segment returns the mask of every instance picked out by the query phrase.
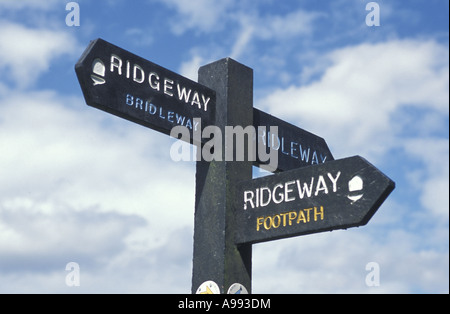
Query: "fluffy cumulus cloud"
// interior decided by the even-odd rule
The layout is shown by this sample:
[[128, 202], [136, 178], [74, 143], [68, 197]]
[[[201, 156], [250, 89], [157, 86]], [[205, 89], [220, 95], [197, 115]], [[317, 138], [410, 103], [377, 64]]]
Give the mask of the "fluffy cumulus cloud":
[[254, 249], [253, 277], [254, 293], [414, 293], [422, 293], [433, 292], [444, 293], [449, 289], [445, 282], [441, 280], [440, 276], [448, 276], [448, 269], [445, 270], [449, 258], [448, 254], [428, 249], [418, 249], [416, 244], [421, 241], [419, 236], [399, 231], [375, 236], [366, 230], [360, 229], [354, 229], [343, 231], [338, 231], [256, 245]]
[[78, 51], [76, 40], [66, 32], [57, 30], [29, 28], [20, 24], [5, 22], [0, 22], [0, 70], [3, 80], [13, 82], [19, 87], [25, 87], [29, 86], [44, 72], [49, 70], [52, 59], [66, 55], [72, 55], [74, 51]]
[[[161, 135], [148, 136], [148, 130], [86, 107], [80, 93], [75, 97], [60, 94], [57, 90], [34, 90], [39, 78], [46, 73], [58, 58], [69, 57], [72, 69], [81, 51], [75, 36], [66, 29], [48, 26], [30, 27], [21, 23], [5, 20], [0, 23], [0, 106], [2, 113], [0, 117], [0, 270], [0, 292], [71, 292], [65, 281], [68, 272], [65, 268], [67, 263], [74, 262], [80, 266], [82, 288], [77, 292], [164, 291], [184, 292], [190, 281], [193, 220], [194, 175], [192, 163], [168, 167], [171, 140]], [[35, 5], [12, 1], [0, 5], [9, 12], [21, 12], [23, 8], [44, 12], [55, 9], [50, 5]], [[177, 277], [179, 290], [168, 286], [161, 287], [157, 278], [169, 277], [173, 272], [187, 275]], [[123, 277], [123, 269], [136, 269]], [[167, 241], [184, 244], [180, 246], [169, 246]], [[144, 269], [148, 271], [148, 277], [141, 277]], [[177, 190], [177, 198], [173, 198], [173, 190]]]
[[420, 191], [420, 199], [421, 205], [438, 218], [443, 219], [441, 223], [448, 223], [449, 185], [449, 143], [448, 139], [431, 137], [419, 138], [409, 139], [405, 141], [405, 151], [422, 163], [424, 166], [420, 169], [413, 170], [408, 177], [414, 189]]
[[[421, 131], [443, 129], [448, 115], [448, 49], [434, 41], [394, 40], [378, 44], [363, 44], [333, 51], [319, 61], [330, 65], [320, 74], [320, 78], [303, 86], [292, 85], [285, 89], [279, 89], [260, 101], [262, 107], [297, 124], [321, 134], [327, 139], [339, 156], [357, 152], [360, 147], [365, 147], [371, 156], [384, 153], [396, 145], [401, 145], [397, 137], [390, 136], [407, 128], [412, 114], [421, 109], [429, 119], [422, 120], [415, 128]], [[397, 114], [406, 108], [411, 110], [404, 115]], [[368, 141], [371, 145], [362, 145]]]
[[[0, 264], [0, 277], [7, 281], [22, 271], [36, 271], [36, 277], [27, 277], [31, 282], [36, 283], [35, 291], [39, 291], [39, 277], [59, 273], [64, 279], [64, 268], [67, 262], [78, 262], [82, 270], [92, 275], [83, 278], [99, 278], [103, 276], [123, 280], [113, 276], [115, 267], [126, 267], [141, 260], [144, 266], [162, 267], [162, 257], [167, 258], [165, 234], [177, 234], [191, 225], [193, 215], [193, 192], [183, 187], [193, 185], [193, 169], [188, 164], [168, 168], [170, 141], [162, 136], [148, 137], [146, 129], [126, 123], [112, 128], [104, 127], [103, 114], [91, 108], [81, 111], [75, 107], [82, 103], [82, 98], [61, 97], [54, 92], [25, 92], [17, 96], [1, 95], [0, 102], [3, 114], [0, 120], [0, 145], [2, 153], [0, 157], [0, 231], [2, 235], [0, 242], [2, 257]], [[67, 288], [62, 280], [58, 285], [48, 284], [46, 292]], [[174, 199], [168, 186], [174, 188], [180, 198]], [[90, 289], [105, 289], [92, 282]], [[10, 292], [12, 287], [2, 285], [3, 292]], [[118, 291], [124, 288], [117, 284], [111, 291]], [[177, 254], [185, 254], [188, 247], [193, 247], [188, 245]], [[175, 263], [166, 267], [177, 267], [178, 261], [171, 260]], [[189, 270], [189, 253], [185, 267]]]

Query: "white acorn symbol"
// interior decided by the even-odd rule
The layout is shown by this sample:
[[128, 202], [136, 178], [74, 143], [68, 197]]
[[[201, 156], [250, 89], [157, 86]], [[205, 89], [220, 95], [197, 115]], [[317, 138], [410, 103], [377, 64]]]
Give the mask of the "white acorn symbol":
[[91, 74], [91, 79], [93, 80], [94, 84], [94, 86], [99, 85], [105, 84], [106, 82], [104, 78], [105, 74], [105, 67], [103, 61], [97, 58], [97, 59], [94, 60], [92, 67], [93, 74]]
[[[349, 192], [353, 192], [360, 191], [363, 189], [363, 181], [361, 177], [357, 176], [355, 176], [350, 180], [348, 184], [349, 188]], [[347, 196], [352, 202], [353, 203], [357, 201], [362, 198], [363, 194], [362, 192], [361, 194], [349, 193], [352, 194]]]

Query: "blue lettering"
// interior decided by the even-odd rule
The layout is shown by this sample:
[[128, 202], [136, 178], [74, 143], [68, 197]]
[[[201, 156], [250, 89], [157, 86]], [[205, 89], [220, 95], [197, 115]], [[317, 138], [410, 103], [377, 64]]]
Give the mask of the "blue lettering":
[[164, 108], [160, 107], [160, 112], [159, 117], [164, 120], [165, 120], [165, 117], [161, 114], [163, 114], [163, 109]]
[[297, 159], [299, 158], [294, 155], [295, 149], [294, 144], [298, 145], [299, 144], [295, 142], [291, 142], [291, 156], [296, 159]]
[[173, 117], [174, 113], [173, 111], [169, 111], [168, 114], [167, 119], [169, 122], [174, 123]]
[[148, 112], [153, 115], [156, 113], [157, 109], [157, 108], [154, 104], [150, 103]]
[[285, 152], [284, 149], [284, 137], [281, 137], [281, 143], [282, 153], [286, 155], [289, 155], [289, 152]]
[[138, 109], [143, 110], [143, 107], [142, 106], [144, 102], [143, 101], [141, 98], [136, 98], [136, 109], [140, 108]]
[[316, 151], [314, 151], [313, 154], [312, 160], [311, 164], [319, 164], [319, 163]]
[[195, 131], [201, 130], [198, 128], [198, 127], [200, 120], [201, 119], [198, 119], [194, 118], [194, 125]]
[[303, 161], [308, 162], [309, 160], [309, 158], [310, 148], [306, 149], [308, 150], [303, 150], [301, 145], [299, 145], [300, 154], [302, 162]]
[[132, 95], [128, 94], [126, 96], [126, 104], [130, 106], [133, 106], [134, 102], [134, 97]]
[[184, 124], [185, 117], [180, 115], [177, 113], [176, 114], [176, 118], [177, 124], [182, 125]]

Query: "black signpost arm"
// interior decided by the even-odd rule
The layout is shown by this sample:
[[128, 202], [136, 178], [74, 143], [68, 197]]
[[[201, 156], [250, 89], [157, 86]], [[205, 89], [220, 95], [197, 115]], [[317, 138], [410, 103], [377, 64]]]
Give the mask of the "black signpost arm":
[[[225, 145], [222, 149], [223, 156], [222, 161], [197, 161], [196, 172], [195, 220], [194, 235], [192, 291], [194, 294], [198, 287], [206, 281], [214, 281], [219, 287], [222, 293], [226, 293], [230, 286], [235, 283], [242, 284], [251, 294], [251, 261], [252, 249], [251, 244], [236, 246], [234, 237], [236, 228], [235, 213], [235, 189], [237, 182], [252, 178], [252, 161], [225, 161]], [[199, 83], [204, 85], [216, 91], [216, 102], [215, 125], [221, 129], [223, 139], [225, 139], [225, 126], [240, 126], [245, 127], [253, 124], [253, 70], [229, 58], [226, 58], [199, 68]]]

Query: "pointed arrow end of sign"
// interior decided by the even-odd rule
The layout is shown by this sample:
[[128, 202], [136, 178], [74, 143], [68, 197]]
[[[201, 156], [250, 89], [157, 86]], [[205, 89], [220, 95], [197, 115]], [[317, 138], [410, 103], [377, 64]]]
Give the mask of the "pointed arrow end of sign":
[[370, 209], [362, 219], [359, 225], [366, 225], [378, 209], [392, 192], [396, 186], [395, 182], [383, 173], [364, 158], [359, 156], [353, 157], [353, 162], [360, 162], [365, 164], [361, 168], [361, 172], [365, 172], [364, 177], [364, 183], [360, 176], [356, 175], [350, 180], [348, 185], [349, 193], [348, 197], [354, 204], [358, 204], [359, 201], [370, 200]]

